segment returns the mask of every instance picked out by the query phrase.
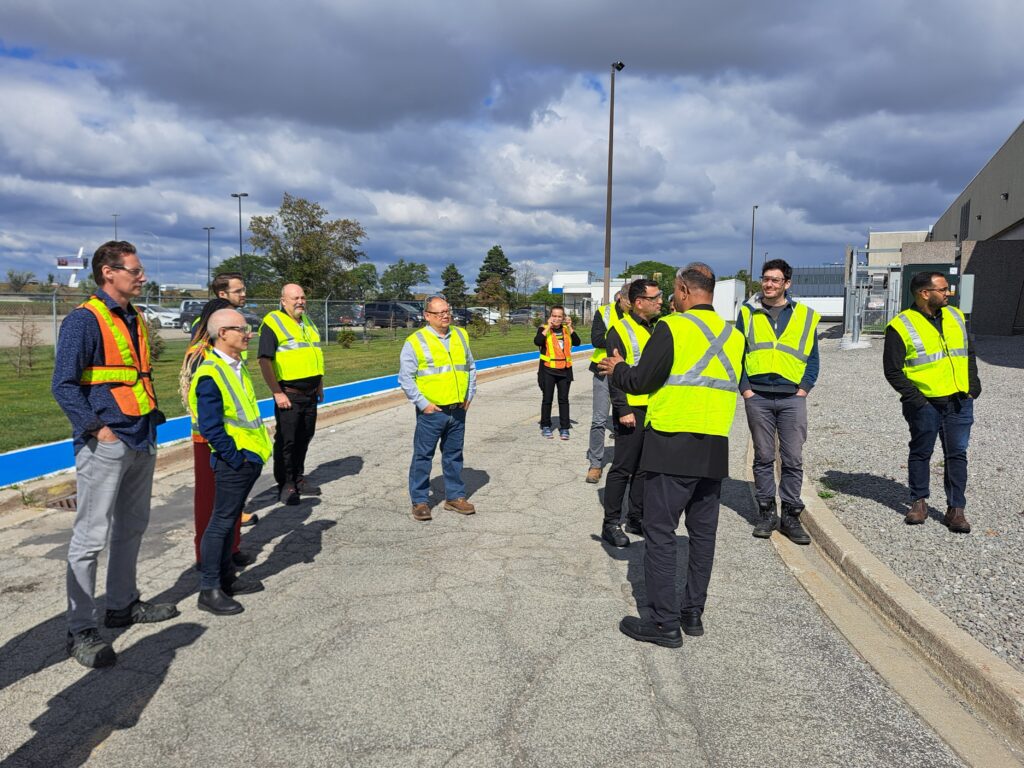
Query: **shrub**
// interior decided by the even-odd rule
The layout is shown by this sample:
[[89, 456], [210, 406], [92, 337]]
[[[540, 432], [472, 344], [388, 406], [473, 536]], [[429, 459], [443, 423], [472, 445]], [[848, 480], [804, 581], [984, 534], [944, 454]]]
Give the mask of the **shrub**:
[[355, 333], [351, 330], [345, 329], [338, 333], [337, 338], [337, 342], [344, 348], [348, 349], [352, 347], [357, 338]]
[[138, 315], [139, 320], [146, 325], [149, 339], [151, 360], [155, 362], [159, 360], [165, 348], [165, 342], [160, 334], [159, 330], [146, 320], [145, 316], [140, 312]]
[[474, 339], [481, 338], [487, 335], [489, 328], [488, 324], [485, 319], [479, 316], [474, 316], [470, 321], [466, 327], [466, 329], [470, 337]]
[[511, 324], [507, 318], [503, 317], [497, 321], [496, 326], [499, 333], [504, 336], [507, 336], [509, 332]]

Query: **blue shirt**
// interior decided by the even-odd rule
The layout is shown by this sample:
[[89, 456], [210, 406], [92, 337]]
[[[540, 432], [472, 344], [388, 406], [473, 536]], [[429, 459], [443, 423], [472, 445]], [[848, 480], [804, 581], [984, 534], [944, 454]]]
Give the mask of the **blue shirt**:
[[[419, 363], [414, 349], [411, 342], [407, 339], [400, 353], [400, 368], [398, 376], [399, 383], [406, 396], [416, 407], [418, 411], [423, 411], [430, 402], [422, 394], [416, 385], [415, 381]], [[465, 402], [471, 401], [475, 395], [476, 385], [476, 370], [475, 361], [467, 344], [466, 354], [469, 371], [469, 381]], [[452, 330], [442, 337], [428, 325], [423, 330], [435, 334], [441, 342], [445, 349], [449, 351]]]
[[[101, 332], [98, 321], [89, 309], [76, 308], [62, 322], [56, 348], [51, 390], [56, 401], [71, 423], [75, 449], [82, 445], [104, 426], [110, 428], [118, 439], [134, 450], [153, 452], [156, 442], [156, 426], [165, 420], [158, 410], [142, 416], [129, 416], [122, 413], [115, 400], [109, 384], [82, 385], [80, 382], [85, 368], [106, 364]], [[130, 303], [126, 310], [103, 291], [97, 288], [94, 295], [101, 299], [110, 311], [123, 319], [128, 329], [133, 347], [139, 353], [138, 314]]]
[[[741, 393], [749, 389], [758, 392], [774, 394], [795, 394], [799, 388], [809, 393], [816, 382], [820, 369], [820, 361], [817, 336], [816, 333], [801, 382], [797, 385], [777, 373], [757, 374], [748, 378], [745, 366], [741, 375], [739, 389]], [[774, 329], [777, 338], [781, 337], [794, 313], [794, 301], [787, 297], [787, 303], [780, 313]], [[762, 309], [760, 301], [761, 295], [757, 294], [746, 303], [753, 310]], [[742, 311], [737, 318], [735, 328], [745, 335]], [[746, 349], [744, 349], [744, 362], [746, 355]]]

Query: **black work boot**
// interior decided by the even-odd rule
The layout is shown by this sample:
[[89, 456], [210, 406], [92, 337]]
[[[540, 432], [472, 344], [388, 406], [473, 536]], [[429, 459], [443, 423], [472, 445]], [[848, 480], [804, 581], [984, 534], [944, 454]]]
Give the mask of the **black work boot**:
[[769, 501], [758, 501], [758, 516], [753, 529], [753, 536], [759, 538], [770, 538], [772, 532], [779, 527], [779, 519], [776, 513], [776, 503], [774, 498]]
[[784, 503], [782, 505], [782, 518], [779, 528], [780, 532], [796, 544], [805, 545], [810, 544], [811, 539], [800, 523], [799, 516], [805, 507]]

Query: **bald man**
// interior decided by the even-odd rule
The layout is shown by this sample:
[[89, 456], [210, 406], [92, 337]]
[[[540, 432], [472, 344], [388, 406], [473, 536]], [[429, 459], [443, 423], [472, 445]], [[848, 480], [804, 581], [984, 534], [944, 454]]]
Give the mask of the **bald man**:
[[273, 467], [281, 504], [296, 505], [300, 503], [300, 494], [319, 495], [320, 490], [305, 477], [305, 457], [316, 426], [317, 404], [323, 400], [323, 384], [324, 364], [319, 331], [306, 314], [306, 298], [303, 288], [295, 283], [283, 286], [280, 299], [281, 309], [272, 311], [265, 316], [260, 329], [259, 360], [262, 375], [273, 395], [275, 403], [276, 430], [274, 440]]

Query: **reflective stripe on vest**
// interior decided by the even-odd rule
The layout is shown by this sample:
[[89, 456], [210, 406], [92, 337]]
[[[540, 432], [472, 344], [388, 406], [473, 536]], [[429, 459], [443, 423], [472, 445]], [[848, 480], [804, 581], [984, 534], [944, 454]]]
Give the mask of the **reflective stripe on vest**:
[[224, 360], [212, 350], [197, 369], [190, 385], [189, 396], [189, 406], [193, 419], [198, 421], [196, 386], [202, 378], [211, 378], [219, 389], [223, 402], [222, 418], [226, 433], [233, 439], [238, 450], [247, 450], [257, 455], [265, 462], [271, 455], [273, 451], [269, 436], [260, 416], [258, 405], [247, 368], [243, 366], [241, 380]]
[[571, 335], [563, 326], [561, 335], [562, 337], [562, 346], [560, 349], [555, 341], [555, 334], [549, 330], [546, 340], [545, 348], [545, 352], [540, 354], [540, 359], [546, 367], [557, 369], [562, 369], [572, 367], [571, 346], [572, 348]]
[[[635, 321], [630, 315], [625, 315], [620, 321], [619, 333], [621, 338], [624, 330], [628, 345], [625, 350], [625, 362], [631, 367], [639, 364], [642, 356], [642, 352], [650, 338], [651, 334], [649, 330]], [[649, 394], [637, 395], [626, 393], [626, 398], [629, 405], [636, 407], [646, 407], [649, 401]]]
[[[596, 314], [601, 315], [604, 321], [606, 335], [615, 325], [621, 321], [616, 312], [613, 304], [606, 304], [598, 307]], [[595, 347], [590, 358], [591, 363], [598, 363], [607, 356], [607, 352], [605, 348]]]
[[272, 362], [276, 378], [280, 381], [289, 381], [324, 375], [323, 353], [320, 349], [320, 337], [317, 326], [304, 314], [301, 325], [282, 310], [274, 310], [265, 316], [261, 328], [268, 325], [279, 343]]
[[728, 436], [734, 418], [738, 391], [738, 374], [743, 359], [744, 336], [710, 310], [691, 310], [663, 318], [658, 322], [667, 324], [673, 339], [673, 361], [670, 373], [662, 387], [650, 395], [646, 423], [656, 430], [671, 433], [681, 432]]
[[133, 343], [126, 323], [120, 316], [112, 313], [103, 301], [95, 295], [78, 307], [90, 311], [97, 321], [103, 344], [104, 364], [91, 366], [84, 369], [80, 380], [80, 385], [109, 385], [111, 393], [121, 413], [127, 416], [139, 416], [147, 414], [156, 408], [156, 398], [152, 382], [148, 330], [141, 316], [137, 314], [138, 353]]
[[408, 337], [418, 362], [415, 382], [419, 391], [427, 400], [436, 405], [448, 405], [464, 402], [468, 392], [469, 370], [469, 345], [463, 329], [451, 325], [449, 332], [449, 345], [447, 351], [443, 343], [429, 327], [422, 328]]
[[942, 326], [942, 335], [918, 310], [908, 309], [896, 316], [889, 324], [901, 337], [906, 347], [906, 354], [903, 367], [904, 373], [925, 397], [944, 397], [960, 392], [967, 392], [969, 388], [967, 333], [965, 320], [959, 309], [954, 307], [946, 307], [941, 310]]
[[805, 305], [794, 302], [792, 315], [781, 336], [777, 336], [768, 313], [761, 308], [752, 308], [750, 304], [744, 304], [740, 309], [745, 328], [746, 354], [744, 367], [748, 376], [770, 373], [775, 373], [796, 384], [802, 381], [808, 359], [814, 344], [814, 332], [820, 320], [819, 314]]

